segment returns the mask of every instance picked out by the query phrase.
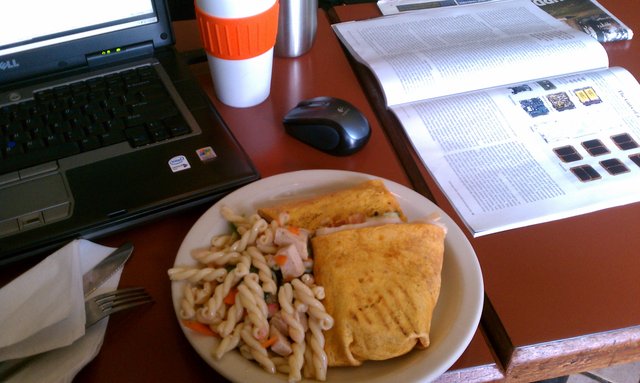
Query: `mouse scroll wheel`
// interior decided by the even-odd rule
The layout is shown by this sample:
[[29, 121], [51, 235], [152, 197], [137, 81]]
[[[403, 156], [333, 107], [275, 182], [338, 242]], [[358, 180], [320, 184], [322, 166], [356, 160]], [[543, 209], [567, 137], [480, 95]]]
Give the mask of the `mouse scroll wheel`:
[[303, 106], [310, 108], [319, 108], [328, 106], [330, 104], [326, 101], [325, 101], [315, 100], [317, 101], [312, 101], [304, 102]]

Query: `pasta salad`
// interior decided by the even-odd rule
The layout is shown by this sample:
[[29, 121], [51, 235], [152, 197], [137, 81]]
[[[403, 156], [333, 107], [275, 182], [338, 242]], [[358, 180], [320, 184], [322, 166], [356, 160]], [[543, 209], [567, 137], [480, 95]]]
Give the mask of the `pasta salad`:
[[269, 223], [257, 214], [243, 216], [226, 206], [221, 209], [222, 217], [234, 227], [231, 233], [212, 237], [209, 249], [196, 250], [191, 254], [197, 262], [196, 266], [175, 266], [167, 271], [171, 281], [185, 281], [178, 315], [183, 325], [194, 331], [218, 338], [211, 353], [217, 359], [236, 349], [246, 358], [255, 361], [267, 372], [288, 374], [288, 381], [294, 382], [306, 377], [324, 381], [327, 373], [327, 359], [324, 349], [324, 332], [333, 326], [333, 319], [326, 311], [323, 304], [324, 289], [316, 284], [312, 273], [313, 260], [308, 250], [309, 231], [287, 225], [287, 215], [283, 214]]

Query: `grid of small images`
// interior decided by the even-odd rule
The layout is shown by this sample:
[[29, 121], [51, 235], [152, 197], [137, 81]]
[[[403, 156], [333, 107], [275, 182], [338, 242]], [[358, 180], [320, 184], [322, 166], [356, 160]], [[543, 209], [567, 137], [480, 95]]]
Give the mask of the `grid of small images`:
[[[600, 139], [592, 139], [583, 141], [580, 143], [583, 149], [592, 157], [597, 157], [611, 154], [611, 147], [617, 147], [622, 153], [635, 150], [640, 147], [637, 141], [627, 133], [622, 133], [610, 136], [608, 141], [604, 142]], [[570, 170], [580, 181], [585, 182], [597, 180], [602, 178], [601, 173], [603, 171], [613, 176], [627, 173], [631, 170], [620, 158], [611, 157], [605, 158], [598, 162], [600, 169], [595, 168], [589, 164], [582, 164], [570, 167]], [[553, 149], [555, 153], [562, 162], [569, 163], [580, 161], [583, 157], [574, 146], [570, 145], [559, 147]], [[640, 168], [640, 153], [635, 152], [628, 155], [629, 159]]]
[[[555, 155], [564, 163], [569, 164], [576, 163], [568, 169], [582, 182], [588, 182], [601, 179], [604, 173], [614, 176], [630, 172], [630, 168], [619, 158], [622, 154], [630, 159], [632, 164], [636, 164], [640, 172], [640, 149], [640, 144], [628, 133], [623, 132], [611, 135], [606, 139], [585, 139], [578, 143], [579, 149], [573, 145], [566, 145], [552, 148]], [[537, 81], [536, 85], [544, 90], [544, 94], [530, 98], [521, 96], [533, 90], [530, 85], [520, 85], [509, 88], [512, 95], [518, 95], [520, 107], [533, 119], [555, 112], [563, 112], [576, 109], [576, 103], [580, 103], [584, 107], [588, 107], [602, 103], [602, 99], [593, 87], [589, 86], [576, 87], [570, 91], [560, 90], [549, 80]], [[578, 163], [586, 158], [580, 153], [585, 151], [588, 157], [595, 158], [604, 156], [602, 160], [597, 162], [597, 168], [588, 163]], [[617, 148], [614, 156], [612, 148]]]
[[[571, 97], [573, 97], [584, 106], [589, 106], [603, 102], [593, 87], [580, 87], [573, 90], [571, 95], [566, 91], [557, 91], [557, 87], [550, 80], [543, 80], [536, 83], [547, 92], [545, 95], [520, 100], [520, 105], [524, 111], [534, 118], [550, 114], [550, 107], [559, 112], [575, 109], [577, 107]], [[533, 90], [529, 85], [518, 85], [510, 88], [512, 94], [516, 94]]]

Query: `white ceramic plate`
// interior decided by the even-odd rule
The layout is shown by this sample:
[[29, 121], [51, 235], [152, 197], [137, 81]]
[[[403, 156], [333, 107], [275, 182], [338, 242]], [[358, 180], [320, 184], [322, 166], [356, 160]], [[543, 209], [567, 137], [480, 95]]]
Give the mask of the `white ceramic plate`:
[[[409, 221], [419, 219], [437, 211], [448, 228], [445, 247], [441, 292], [433, 317], [430, 336], [432, 345], [425, 350], [414, 350], [404, 356], [385, 361], [367, 362], [359, 367], [329, 368], [327, 376], [328, 382], [427, 382], [433, 380], [448, 370], [468, 346], [478, 326], [483, 303], [484, 289], [481, 271], [474, 250], [461, 230], [450, 217], [433, 203], [416, 192], [392, 181], [384, 180], [386, 186], [396, 197]], [[207, 247], [212, 236], [227, 232], [231, 229], [220, 215], [220, 207], [226, 205], [243, 214], [252, 214], [260, 207], [291, 199], [311, 196], [344, 188], [366, 180], [381, 177], [346, 171], [324, 170], [309, 170], [281, 174], [260, 180], [232, 192], [214, 205], [196, 222], [183, 241], [175, 261], [175, 266], [196, 264], [190, 255], [193, 250]], [[283, 374], [270, 375], [256, 364], [243, 358], [238, 352], [231, 352], [218, 361], [210, 355], [216, 339], [201, 335], [183, 327], [184, 334], [201, 357], [222, 375], [234, 382], [284, 382], [288, 378]], [[182, 282], [173, 282], [172, 287], [173, 304], [177, 314], [182, 293]]]

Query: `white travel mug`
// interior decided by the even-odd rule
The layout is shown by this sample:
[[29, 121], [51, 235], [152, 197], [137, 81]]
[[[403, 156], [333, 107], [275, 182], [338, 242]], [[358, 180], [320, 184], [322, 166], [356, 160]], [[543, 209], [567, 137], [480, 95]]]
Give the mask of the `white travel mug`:
[[196, 17], [204, 47], [207, 54], [208, 62], [216, 95], [222, 103], [234, 107], [249, 107], [262, 103], [270, 94], [273, 60], [273, 52], [277, 31], [279, 4], [277, 0], [196, 0]]
[[317, 24], [318, 0], [280, 0], [280, 6], [278, 30], [275, 46], [275, 55], [281, 57], [298, 57], [310, 50], [315, 40]]

